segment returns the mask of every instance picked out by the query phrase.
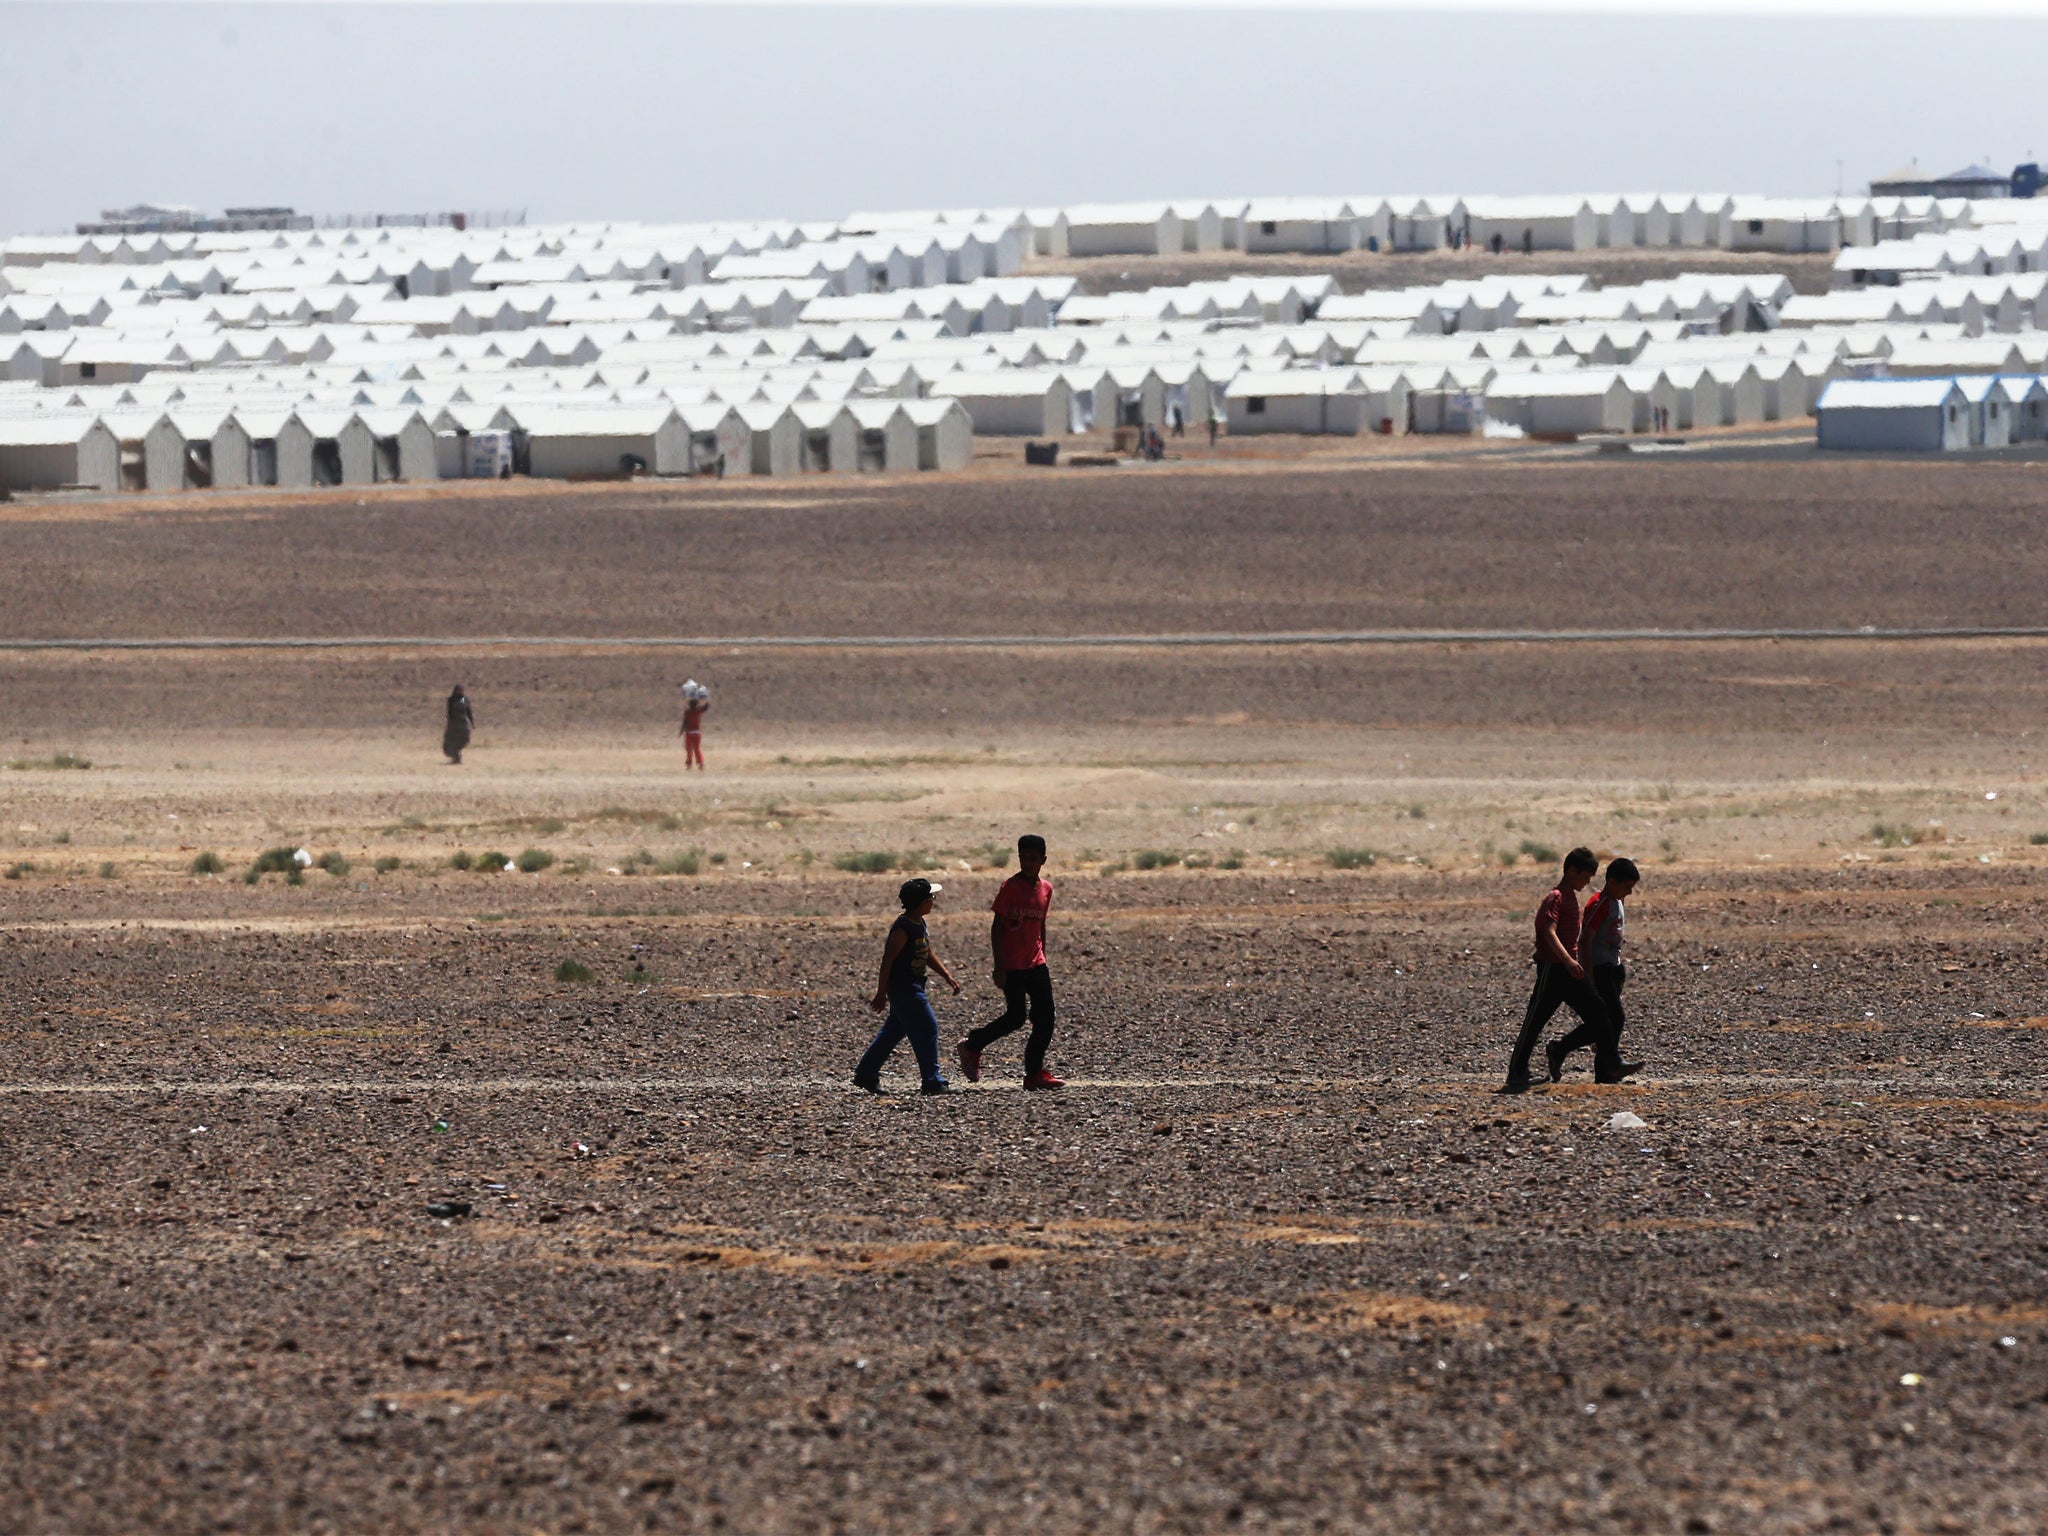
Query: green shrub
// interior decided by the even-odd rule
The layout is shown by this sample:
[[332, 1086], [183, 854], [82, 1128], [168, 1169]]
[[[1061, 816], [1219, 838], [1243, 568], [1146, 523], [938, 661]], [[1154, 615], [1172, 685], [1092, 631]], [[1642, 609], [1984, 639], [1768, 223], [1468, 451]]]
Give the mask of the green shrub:
[[702, 851], [692, 849], [659, 861], [654, 866], [657, 873], [667, 875], [697, 876], [702, 868]]
[[1418, 802], [1410, 805], [1407, 809], [1407, 813], [1410, 819], [1426, 819], [1427, 809], [1425, 805]]
[[2029, 836], [2029, 844], [2036, 846], [2048, 845], [2048, 832], [2035, 832]]
[[1216, 867], [1221, 870], [1232, 871], [1242, 869], [1244, 862], [1243, 857], [1234, 853], [1219, 860]]
[[114, 862], [111, 858], [100, 866], [100, 879], [105, 880], [110, 880], [114, 878]]
[[292, 886], [299, 886], [304, 884], [304, 875], [302, 870], [295, 864], [285, 872], [285, 883]]
[[506, 855], [500, 852], [492, 851], [477, 856], [472, 867], [478, 872], [500, 872], [509, 861]]
[[1380, 855], [1377, 850], [1360, 847], [1338, 847], [1330, 849], [1326, 855], [1327, 862], [1334, 868], [1343, 869], [1369, 868], [1375, 865]]
[[1940, 826], [1932, 823], [1921, 826], [1880, 822], [1873, 824], [1870, 836], [1879, 846], [1887, 848], [1906, 847], [1946, 841], [1946, 834]]
[[34, 759], [12, 759], [7, 762], [7, 767], [14, 770], [28, 771], [33, 770], [86, 770], [92, 767], [91, 761], [81, 756], [67, 752], [60, 752], [46, 758]]
[[35, 871], [36, 866], [33, 862], [23, 861], [12, 864], [4, 870], [4, 877], [9, 880], [21, 880], [25, 875]]
[[254, 864], [242, 876], [244, 883], [253, 886], [259, 882], [264, 871]]
[[350, 872], [351, 866], [350, 861], [338, 851], [331, 850], [322, 854], [316, 862], [318, 867], [338, 878], [344, 877]]
[[565, 959], [555, 969], [553, 975], [556, 981], [562, 983], [586, 983], [594, 980], [594, 973], [589, 967], [573, 959]]
[[473, 863], [472, 856], [465, 850], [458, 850], [448, 858], [448, 867], [458, 871], [466, 871], [472, 868]]
[[[722, 866], [727, 863], [727, 855], [723, 852], [712, 852], [709, 857], [711, 865]], [[809, 850], [805, 850], [805, 863], [810, 861]]]
[[253, 867], [258, 873], [285, 872], [296, 870], [295, 849], [288, 847], [274, 847], [257, 854]]
[[897, 867], [898, 857], [893, 853], [878, 850], [843, 854], [833, 858], [833, 866], [842, 871], [860, 873], [884, 873]]
[[195, 876], [220, 874], [225, 870], [225, 863], [217, 853], [209, 851], [197, 854], [188, 867], [191, 874]]
[[1523, 839], [1519, 845], [1519, 852], [1538, 864], [1552, 864], [1559, 862], [1560, 856], [1553, 847], [1530, 839]]
[[1512, 867], [1518, 863], [1520, 856], [1517, 851], [1510, 849], [1500, 849], [1497, 855], [1500, 864], [1504, 867]]
[[1150, 849], [1137, 852], [1132, 861], [1137, 869], [1147, 871], [1170, 867], [1182, 862], [1182, 855], [1164, 850]]
[[543, 849], [530, 847], [521, 852], [515, 861], [518, 871], [526, 873], [537, 873], [551, 867], [555, 861], [553, 853]]
[[380, 875], [386, 874], [396, 871], [402, 867], [402, 860], [394, 854], [378, 857], [374, 864], [375, 872]]

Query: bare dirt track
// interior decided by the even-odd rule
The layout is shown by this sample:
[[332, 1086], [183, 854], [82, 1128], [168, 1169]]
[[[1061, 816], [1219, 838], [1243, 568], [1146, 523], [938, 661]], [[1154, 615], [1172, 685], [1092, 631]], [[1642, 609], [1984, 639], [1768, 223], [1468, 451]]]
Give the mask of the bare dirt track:
[[[3, 654], [0, 1169], [4, 1531], [705, 1531], [2035, 1532], [2048, 1522], [2048, 1281], [2042, 1256], [2048, 884], [2042, 644], [1981, 641], [864, 652], [583, 649]], [[1813, 463], [1786, 466], [1584, 465], [886, 482], [698, 499], [691, 490], [39, 508], [0, 519], [0, 635], [1147, 633], [1233, 627], [2041, 623], [2036, 470]], [[902, 868], [947, 882], [933, 938], [971, 987], [939, 1001], [944, 1041], [994, 1012], [983, 911], [1026, 824], [1051, 836], [1063, 1096], [1022, 1094], [1011, 1041], [974, 1091], [868, 1100], [845, 1082], [872, 1022], [861, 1005]], [[1556, 851], [1579, 840], [1639, 858], [1627, 1043], [1643, 1079], [1494, 1098], [1527, 982], [1528, 918]], [[713, 685], [709, 773], [679, 775], [673, 688], [688, 673]], [[461, 769], [437, 763], [438, 698], [458, 674], [478, 697], [479, 737]], [[259, 848], [305, 846], [335, 867], [243, 879]], [[530, 849], [553, 860], [538, 874], [451, 868]]]

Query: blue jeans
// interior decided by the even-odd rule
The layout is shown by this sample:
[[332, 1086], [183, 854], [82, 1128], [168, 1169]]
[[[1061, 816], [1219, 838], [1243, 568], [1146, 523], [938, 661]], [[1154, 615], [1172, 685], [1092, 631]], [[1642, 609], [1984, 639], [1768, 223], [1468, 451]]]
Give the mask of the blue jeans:
[[856, 1067], [856, 1080], [876, 1080], [897, 1045], [907, 1038], [917, 1062], [921, 1079], [926, 1084], [941, 1081], [938, 1063], [938, 1026], [935, 1014], [924, 990], [920, 988], [906, 988], [889, 993], [889, 1011], [885, 1021]]

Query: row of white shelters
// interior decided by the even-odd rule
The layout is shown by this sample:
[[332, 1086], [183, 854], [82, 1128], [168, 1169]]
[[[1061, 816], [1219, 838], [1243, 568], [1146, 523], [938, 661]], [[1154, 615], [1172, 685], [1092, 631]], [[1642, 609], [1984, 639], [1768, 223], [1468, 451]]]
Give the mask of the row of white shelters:
[[[479, 473], [519, 472], [549, 478], [885, 472], [962, 469], [972, 458], [973, 421], [953, 399], [884, 399], [743, 406], [579, 402], [573, 396], [426, 414], [417, 409], [321, 409], [316, 407], [180, 406], [165, 412], [0, 414], [0, 490], [63, 488], [156, 491], [272, 485], [288, 488], [430, 481]], [[479, 455], [472, 438], [495, 450]]]
[[1842, 378], [1831, 383], [1818, 402], [1818, 442], [1821, 449], [1904, 452], [1943, 452], [1975, 448], [1998, 449], [2048, 440], [2048, 381], [2037, 375], [1980, 375], [1913, 378]]

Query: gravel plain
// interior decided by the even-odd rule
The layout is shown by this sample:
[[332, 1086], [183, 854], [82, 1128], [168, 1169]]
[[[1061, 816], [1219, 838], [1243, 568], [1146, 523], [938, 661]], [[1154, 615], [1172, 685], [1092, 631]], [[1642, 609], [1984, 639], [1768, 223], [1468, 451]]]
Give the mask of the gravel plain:
[[[1138, 655], [463, 653], [482, 728], [463, 769], [434, 761], [447, 655], [5, 656], [0, 1193], [0, 1463], [6, 1532], [1113, 1531], [2036, 1533], [2048, 1515], [2048, 1277], [2042, 1255], [2048, 785], [2033, 763], [2043, 688], [2034, 644], [1456, 647]], [[1540, 621], [1558, 608], [1648, 623], [2034, 621], [2043, 551], [2025, 471], [1806, 465], [1780, 481], [1606, 465], [1469, 481], [1432, 472], [1127, 480], [856, 487], [747, 511], [636, 491], [351, 508], [200, 500], [168, 511], [34, 509], [0, 522], [1, 634], [385, 633], [616, 632], [1014, 630]], [[900, 874], [841, 873], [835, 857], [883, 848], [945, 871], [935, 941], [970, 984], [938, 1002], [947, 1041], [996, 1009], [981, 963], [999, 846], [1027, 819], [1052, 836], [1062, 1095], [1022, 1094], [1013, 1043], [977, 1089], [921, 1100], [900, 1058], [881, 1100], [846, 1081], [872, 1022], [861, 1003]], [[1527, 986], [1528, 919], [1556, 849], [1582, 839], [1643, 861], [1629, 999], [1639, 1083], [1494, 1096]], [[711, 773], [676, 774], [672, 665], [712, 679]], [[259, 849], [302, 844], [348, 868], [242, 878]], [[553, 856], [539, 874], [452, 870], [451, 852]]]

